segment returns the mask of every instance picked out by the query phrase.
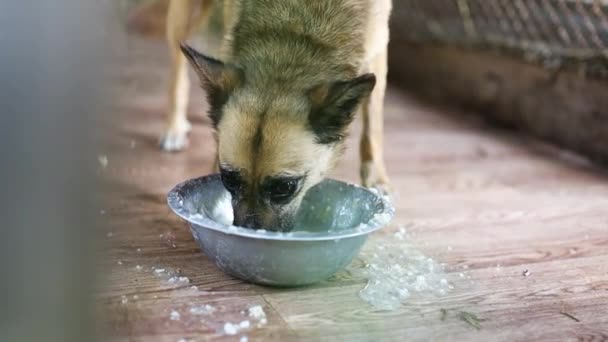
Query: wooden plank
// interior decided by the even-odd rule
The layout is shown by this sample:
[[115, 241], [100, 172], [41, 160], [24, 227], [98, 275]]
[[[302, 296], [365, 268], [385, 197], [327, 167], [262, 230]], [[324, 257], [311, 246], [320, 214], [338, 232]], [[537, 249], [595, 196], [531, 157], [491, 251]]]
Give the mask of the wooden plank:
[[[378, 312], [356, 295], [366, 282], [357, 268], [363, 266], [364, 256], [357, 257], [350, 273], [345, 271], [320, 285], [297, 289], [274, 289], [247, 284], [223, 274], [200, 253], [185, 224], [169, 212], [163, 199], [168, 189], [185, 179], [205, 174], [210, 170], [214, 147], [198, 89], [194, 89], [190, 107], [194, 124], [189, 150], [171, 155], [157, 150], [156, 139], [163, 127], [166, 62], [163, 44], [132, 39], [118, 70], [113, 72], [117, 102], [108, 112], [102, 154], [108, 157], [108, 165], [98, 171], [103, 184], [101, 216], [106, 222], [103, 231], [102, 285], [98, 294], [99, 308], [106, 323], [108, 341], [179, 341], [237, 340], [246, 335], [250, 341], [327, 340], [383, 341], [422, 340], [543, 340], [606, 339], [608, 335], [608, 221], [608, 176], [592, 165], [563, 151], [490, 127], [467, 113], [444, 115], [451, 110], [423, 105], [391, 87], [386, 106], [386, 156], [395, 191], [396, 218], [391, 226], [375, 235], [365, 247], [366, 254], [379, 244], [394, 240], [393, 233], [402, 225], [408, 229], [410, 246], [447, 265], [448, 278], [456, 288], [444, 298], [413, 297], [395, 312]], [[252, 328], [230, 337], [223, 333], [223, 324], [248, 319], [241, 311], [253, 305], [262, 305], [268, 316], [266, 325]], [[357, 139], [360, 126], [357, 122], [348, 141], [349, 148], [334, 175], [343, 179], [357, 181]], [[464, 310], [485, 319], [479, 331], [459, 319], [456, 312]], [[219, 308], [212, 316], [200, 318], [189, 313], [190, 308], [206, 304]], [[170, 284], [168, 272], [189, 278], [188, 284]], [[173, 309], [180, 313], [180, 320], [170, 320]], [[447, 319], [441, 320], [441, 308], [449, 310]], [[165, 273], [158, 275], [152, 269], [165, 268]], [[562, 310], [578, 319], [580, 323], [562, 314]], [[521, 275], [527, 268], [530, 276]]]
[[[450, 340], [530, 340], [543, 338], [572, 339], [578, 336], [587, 335], [601, 336], [608, 333], [608, 317], [596, 314], [606, 307], [608, 279], [604, 276], [590, 279], [589, 275], [600, 269], [606, 270], [605, 265], [608, 257], [604, 256], [593, 261], [580, 259], [569, 263], [561, 261], [534, 264], [529, 277], [522, 277], [522, 265], [503, 267], [499, 270], [492, 268], [479, 269], [469, 272], [473, 282], [466, 280], [454, 280], [455, 291], [444, 298], [411, 298], [406, 305], [396, 311], [381, 312], [361, 304], [356, 294], [363, 286], [357, 285], [341, 288], [301, 291], [297, 297], [289, 293], [265, 295], [268, 300], [283, 316], [288, 324], [302, 337], [329, 340], [335, 339], [390, 340], [396, 341], [406, 336], [416, 339]], [[473, 313], [483, 319], [482, 328], [478, 331], [457, 317], [460, 310]], [[567, 312], [577, 318], [579, 323], [559, 313]], [[441, 309], [446, 309], [448, 313], [445, 320], [441, 320]], [[569, 279], [559, 279], [565, 273]], [[577, 293], [576, 299], [572, 299], [572, 293]]]

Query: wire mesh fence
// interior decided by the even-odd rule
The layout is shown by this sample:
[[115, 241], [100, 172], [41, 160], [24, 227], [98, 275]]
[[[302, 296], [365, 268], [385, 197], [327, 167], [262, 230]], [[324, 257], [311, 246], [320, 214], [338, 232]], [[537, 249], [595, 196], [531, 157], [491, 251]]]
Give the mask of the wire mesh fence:
[[513, 54], [532, 62], [538, 62], [549, 68], [577, 67], [588, 76], [608, 78], [608, 0], [603, 0], [396, 0], [392, 20], [399, 20], [398, 24], [393, 26], [392, 37], [401, 40], [424, 43], [447, 44], [475, 48], [494, 49]]

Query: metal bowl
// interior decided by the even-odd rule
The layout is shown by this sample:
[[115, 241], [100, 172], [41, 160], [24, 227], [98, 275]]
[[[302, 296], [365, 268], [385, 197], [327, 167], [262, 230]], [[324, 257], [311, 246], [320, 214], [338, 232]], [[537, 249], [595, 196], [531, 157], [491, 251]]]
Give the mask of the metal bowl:
[[235, 277], [258, 284], [274, 286], [298, 286], [312, 284], [328, 278], [351, 262], [358, 253], [370, 233], [387, 225], [393, 216], [394, 210], [387, 198], [373, 191], [348, 183], [327, 179], [309, 190], [304, 199], [298, 213], [294, 229], [289, 232], [278, 232], [237, 227], [232, 225], [232, 211], [230, 195], [225, 189], [218, 174], [187, 181], [176, 186], [168, 195], [168, 206], [179, 216], [188, 222], [193, 236], [205, 254], [224, 272]]

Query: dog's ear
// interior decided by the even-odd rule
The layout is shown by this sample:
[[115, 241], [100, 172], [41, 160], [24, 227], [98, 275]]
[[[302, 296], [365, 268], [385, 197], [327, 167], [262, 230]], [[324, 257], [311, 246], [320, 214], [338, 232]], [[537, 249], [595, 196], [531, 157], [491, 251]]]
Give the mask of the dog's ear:
[[324, 144], [334, 143], [344, 138], [347, 127], [353, 119], [358, 106], [365, 97], [369, 96], [375, 85], [376, 79], [374, 74], [365, 74], [351, 80], [321, 84], [311, 89], [309, 93], [309, 98], [312, 105], [309, 120], [310, 125], [317, 138], [318, 142]]
[[221, 109], [234, 89], [235, 89], [243, 82], [243, 75], [242, 70], [235, 66], [224, 63], [220, 61], [204, 55], [186, 44], [180, 44], [181, 50], [187, 58], [195, 70], [201, 82], [202, 87], [206, 91], [208, 100], [210, 106], [209, 115], [216, 129], [221, 117]]

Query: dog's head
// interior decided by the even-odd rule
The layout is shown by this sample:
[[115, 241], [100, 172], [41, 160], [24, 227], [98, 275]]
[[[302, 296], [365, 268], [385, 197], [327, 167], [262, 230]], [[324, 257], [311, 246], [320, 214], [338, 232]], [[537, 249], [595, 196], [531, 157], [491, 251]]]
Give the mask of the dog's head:
[[234, 224], [239, 226], [280, 230], [289, 230], [304, 195], [308, 189], [322, 180], [332, 167], [343, 149], [343, 138], [359, 104], [372, 90], [375, 84], [375, 75], [368, 74], [349, 80], [341, 80], [319, 84], [309, 89], [265, 87], [258, 82], [248, 82], [245, 70], [205, 56], [187, 46], [182, 46], [182, 50], [195, 69], [207, 94], [210, 107], [209, 114], [216, 131], [220, 170], [224, 185], [231, 194], [234, 213]]

